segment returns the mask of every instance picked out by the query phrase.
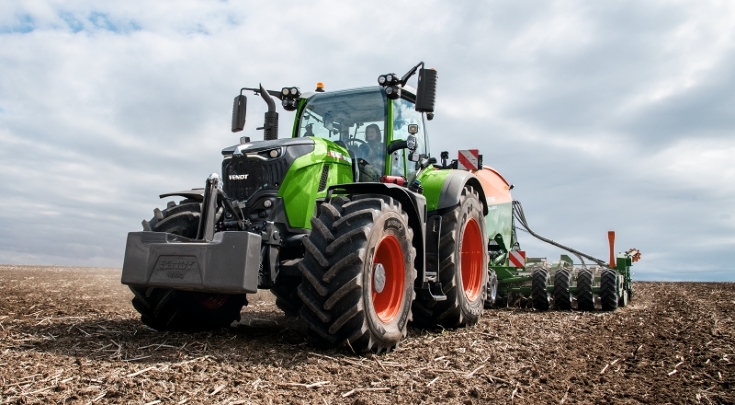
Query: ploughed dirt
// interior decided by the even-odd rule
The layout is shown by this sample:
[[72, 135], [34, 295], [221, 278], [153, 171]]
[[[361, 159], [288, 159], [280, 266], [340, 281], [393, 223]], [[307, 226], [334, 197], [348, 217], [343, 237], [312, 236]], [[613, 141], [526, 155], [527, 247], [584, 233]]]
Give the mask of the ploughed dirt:
[[632, 304], [613, 313], [537, 312], [531, 309], [507, 308], [486, 311], [478, 325], [467, 329], [430, 331], [409, 328], [409, 334], [397, 351], [379, 356], [358, 356], [346, 350], [321, 350], [306, 343], [303, 323], [281, 314], [268, 291], [250, 297], [240, 325], [233, 329], [193, 334], [156, 332], [142, 325], [129, 302], [133, 294], [119, 282], [120, 269], [41, 267], [0, 265], [0, 403], [114, 403], [151, 404], [198, 403], [237, 404], [334, 404], [444, 403], [448, 404], [521, 403], [735, 403], [735, 285], [731, 283], [638, 283]]

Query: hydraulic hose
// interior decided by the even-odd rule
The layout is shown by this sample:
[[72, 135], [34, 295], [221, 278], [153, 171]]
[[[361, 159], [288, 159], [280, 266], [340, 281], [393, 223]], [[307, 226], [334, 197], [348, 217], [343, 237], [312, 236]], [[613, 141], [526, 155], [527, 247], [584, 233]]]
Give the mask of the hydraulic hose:
[[513, 201], [513, 213], [514, 217], [523, 230], [540, 240], [547, 243], [565, 250], [577, 256], [585, 267], [583, 257], [594, 262], [600, 266], [609, 268], [609, 265], [604, 261], [567, 246], [561, 244], [555, 241], [544, 237], [534, 232], [529, 226], [524, 213], [522, 205], [519, 201]]

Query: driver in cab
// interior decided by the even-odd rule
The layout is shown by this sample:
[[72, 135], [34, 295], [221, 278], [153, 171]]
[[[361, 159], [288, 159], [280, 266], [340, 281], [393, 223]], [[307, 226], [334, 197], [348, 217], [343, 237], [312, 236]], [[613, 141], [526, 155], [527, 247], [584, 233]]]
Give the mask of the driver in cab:
[[366, 143], [359, 146], [359, 154], [361, 157], [360, 166], [372, 166], [368, 169], [361, 169], [362, 172], [366, 172], [364, 181], [380, 181], [380, 177], [384, 162], [384, 147], [380, 130], [377, 124], [369, 124], [365, 130], [365, 135]]

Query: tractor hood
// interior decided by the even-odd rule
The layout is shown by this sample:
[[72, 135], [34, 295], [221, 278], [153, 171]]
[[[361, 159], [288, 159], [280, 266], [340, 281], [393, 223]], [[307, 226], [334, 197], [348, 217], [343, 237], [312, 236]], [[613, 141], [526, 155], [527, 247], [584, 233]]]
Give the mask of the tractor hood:
[[308, 138], [286, 138], [282, 139], [245, 143], [227, 148], [222, 151], [224, 158], [222, 164], [222, 176], [224, 184], [224, 190], [228, 196], [237, 200], [247, 200], [258, 192], [277, 193], [290, 167], [297, 158], [312, 153], [315, 148], [315, 142]]
[[283, 139], [249, 142], [231, 146], [224, 149], [221, 152], [223, 156], [231, 156], [238, 151], [242, 154], [258, 154], [262, 152], [267, 152], [274, 149], [295, 146], [302, 146], [311, 147], [311, 149], [305, 153], [312, 152], [314, 145], [314, 141], [309, 138], [283, 138]]

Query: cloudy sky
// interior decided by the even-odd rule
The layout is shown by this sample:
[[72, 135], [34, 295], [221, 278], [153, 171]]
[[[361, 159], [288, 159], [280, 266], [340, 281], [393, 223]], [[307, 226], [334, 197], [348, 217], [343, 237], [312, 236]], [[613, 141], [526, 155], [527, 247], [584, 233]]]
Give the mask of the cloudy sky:
[[[429, 125], [432, 153], [479, 147], [486, 161], [515, 185], [514, 198], [523, 202], [528, 220], [536, 232], [602, 258], [607, 257], [606, 230], [616, 229], [618, 251], [637, 246], [644, 257], [633, 269], [637, 280], [735, 280], [735, 4], [729, 1], [503, 2], [376, 1], [372, 2], [180, 1], [174, 3], [10, 0], [0, 5], [0, 263], [121, 267], [127, 232], [139, 230], [141, 220], [151, 218], [153, 207], [166, 206], [159, 193], [202, 186], [208, 174], [220, 170], [220, 149], [235, 143], [240, 135], [229, 132], [232, 99], [242, 87], [262, 84], [275, 90], [291, 84], [309, 90], [320, 80], [331, 90], [375, 84], [378, 74], [393, 72], [401, 74], [422, 60], [440, 72], [436, 118]], [[260, 140], [261, 101], [251, 97], [245, 134]], [[559, 251], [521, 234], [521, 244], [531, 255], [558, 260]], [[281, 113], [281, 128], [289, 127], [291, 115]]]

